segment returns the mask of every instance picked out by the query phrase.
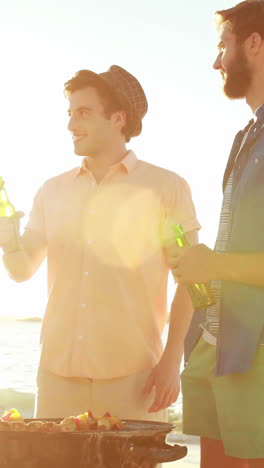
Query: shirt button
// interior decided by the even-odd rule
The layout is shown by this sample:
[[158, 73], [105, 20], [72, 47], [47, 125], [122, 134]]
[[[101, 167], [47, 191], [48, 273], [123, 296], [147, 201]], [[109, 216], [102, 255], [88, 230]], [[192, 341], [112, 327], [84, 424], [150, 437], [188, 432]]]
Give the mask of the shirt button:
[[87, 239], [87, 244], [89, 245], [93, 244], [93, 240], [89, 239], [88, 241]]
[[259, 163], [259, 159], [257, 158], [255, 158], [255, 164], [258, 164]]
[[81, 303], [81, 308], [85, 309], [87, 306], [87, 304], [83, 303], [82, 305]]
[[86, 270], [83, 274], [85, 274], [83, 275], [87, 277], [89, 274]]
[[84, 336], [81, 336], [81, 335], [76, 338], [80, 341], [82, 341], [84, 338]]

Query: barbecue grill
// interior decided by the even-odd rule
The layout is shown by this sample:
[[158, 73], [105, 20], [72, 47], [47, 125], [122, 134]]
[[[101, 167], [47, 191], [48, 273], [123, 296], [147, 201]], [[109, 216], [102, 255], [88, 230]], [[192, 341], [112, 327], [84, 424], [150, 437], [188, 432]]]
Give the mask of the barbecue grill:
[[[85, 432], [40, 432], [18, 431], [6, 431], [0, 432], [0, 468], [133, 468], [154, 468], [157, 463], [165, 463], [183, 458], [187, 453], [187, 448], [179, 445], [173, 446], [166, 444], [166, 436], [175, 426], [166, 423], [147, 421], [123, 420], [124, 424], [123, 429], [106, 431], [92, 430]], [[53, 421], [58, 423], [62, 419], [42, 419], [42, 421]], [[29, 419], [25, 422], [34, 421], [34, 419]]]

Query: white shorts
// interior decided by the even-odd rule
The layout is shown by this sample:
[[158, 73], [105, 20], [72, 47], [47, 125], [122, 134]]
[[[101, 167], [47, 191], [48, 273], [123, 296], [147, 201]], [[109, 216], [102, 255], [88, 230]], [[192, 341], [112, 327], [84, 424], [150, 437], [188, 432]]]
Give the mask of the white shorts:
[[37, 383], [38, 387], [35, 408], [35, 417], [40, 418], [62, 418], [73, 415], [77, 415], [87, 411], [91, 410], [95, 416], [101, 416], [107, 411], [116, 416], [122, 419], [133, 419], [157, 421], [164, 422], [168, 422], [168, 413], [166, 409], [153, 413], [148, 413], [148, 409], [154, 400], [155, 392], [154, 388], [146, 399], [142, 399], [141, 396], [146, 380], [151, 371], [147, 370], [143, 372], [126, 377], [119, 378], [108, 380], [98, 380], [78, 378], [66, 378], [55, 375], [44, 369], [40, 368], [38, 372]]

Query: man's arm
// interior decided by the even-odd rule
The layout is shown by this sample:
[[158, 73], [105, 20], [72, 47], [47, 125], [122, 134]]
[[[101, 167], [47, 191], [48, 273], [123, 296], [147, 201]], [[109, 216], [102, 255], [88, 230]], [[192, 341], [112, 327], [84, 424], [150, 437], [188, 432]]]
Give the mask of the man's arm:
[[174, 276], [178, 279], [179, 283], [185, 283], [206, 282], [212, 280], [223, 280], [237, 282], [262, 287], [264, 286], [264, 252], [254, 253], [217, 253], [202, 244], [198, 244], [189, 248], [179, 248], [176, 246], [172, 247], [172, 254], [170, 258], [170, 263]]
[[42, 262], [46, 255], [46, 246], [43, 242], [40, 234], [32, 232], [27, 231], [20, 239], [20, 248], [14, 251], [10, 251], [4, 248], [4, 253], [2, 257], [3, 263], [10, 277], [14, 280], [18, 282], [22, 282], [27, 280], [31, 278], [38, 268]]
[[232, 253], [216, 254], [216, 264], [217, 276], [223, 280], [245, 283], [245, 284], [258, 286], [263, 287], [264, 285], [264, 251], [259, 253], [252, 253], [240, 254]]
[[[151, 407], [149, 408], [149, 412], [155, 412], [168, 407], [177, 400], [180, 389], [180, 366], [184, 349], [184, 340], [190, 324], [193, 312], [193, 307], [187, 289], [183, 284], [177, 286], [176, 292], [171, 307], [169, 329], [167, 343], [160, 361], [153, 370], [148, 379], [143, 394], [143, 396], [148, 394], [154, 385], [156, 388], [156, 397]], [[197, 231], [188, 233], [188, 238], [192, 244], [197, 243]], [[170, 248], [168, 248], [167, 256], [169, 259], [170, 253]]]
[[23, 216], [23, 212], [18, 212], [11, 218], [0, 218], [0, 247], [4, 249], [3, 263], [11, 278], [19, 282], [27, 280], [34, 274], [45, 257], [46, 256], [47, 244], [45, 236], [45, 227], [43, 211], [42, 194], [42, 189], [39, 189], [35, 197], [29, 220], [24, 233], [21, 237], [19, 235], [19, 242], [17, 242], [19, 233], [19, 219]]
[[[0, 246], [3, 250], [3, 262], [10, 276], [18, 281], [22, 281], [31, 275], [31, 265], [29, 261], [28, 257], [22, 247], [21, 238], [19, 232], [19, 228], [20, 218], [25, 214], [21, 212], [17, 212], [14, 216], [10, 217], [0, 217]], [[11, 273], [16, 272], [16, 275]]]

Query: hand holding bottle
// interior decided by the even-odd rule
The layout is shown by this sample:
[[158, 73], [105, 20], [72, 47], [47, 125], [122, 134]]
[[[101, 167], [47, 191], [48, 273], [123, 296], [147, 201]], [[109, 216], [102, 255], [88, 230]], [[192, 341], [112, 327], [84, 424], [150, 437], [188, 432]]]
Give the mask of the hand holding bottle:
[[24, 216], [24, 212], [16, 212], [14, 207], [9, 200], [4, 185], [4, 181], [0, 175], [0, 245], [4, 250], [6, 252], [13, 252], [21, 248], [19, 230], [20, 218]]
[[215, 252], [202, 243], [188, 247], [179, 249], [177, 246], [173, 249], [169, 263], [174, 276], [179, 279], [179, 282], [188, 284], [196, 282], [207, 282], [213, 280], [218, 279], [215, 266]]
[[208, 257], [214, 256], [214, 252], [202, 244], [191, 246], [187, 237], [181, 225], [175, 225], [173, 228], [175, 235], [176, 244], [174, 248], [174, 254], [171, 247], [171, 253], [169, 261], [169, 266], [171, 267], [174, 277], [177, 278], [178, 282], [186, 284], [189, 293], [194, 307], [196, 309], [203, 309], [215, 303], [215, 300], [213, 292], [208, 282], [209, 281], [215, 278], [207, 277], [208, 268]]
[[20, 212], [16, 212], [12, 217], [0, 217], [0, 247], [6, 252], [12, 252], [20, 249], [20, 237], [19, 232], [20, 218], [24, 216], [24, 213]]

